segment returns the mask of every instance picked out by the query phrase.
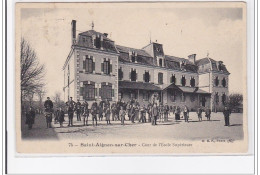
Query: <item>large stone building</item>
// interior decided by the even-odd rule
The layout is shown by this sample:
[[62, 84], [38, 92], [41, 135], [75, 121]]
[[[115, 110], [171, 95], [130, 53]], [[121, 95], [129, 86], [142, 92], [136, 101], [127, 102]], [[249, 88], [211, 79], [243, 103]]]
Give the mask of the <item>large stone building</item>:
[[97, 32], [93, 29], [85, 32], [80, 33], [76, 37], [76, 22], [74, 19], [71, 24], [72, 26], [72, 44], [71, 49], [63, 67], [64, 73], [64, 100], [67, 100], [70, 96], [81, 101], [87, 100], [91, 103], [96, 99], [99, 101], [105, 99], [116, 101], [120, 99], [127, 101], [133, 98], [138, 99], [140, 104], [148, 104], [149, 101], [156, 99], [161, 102], [169, 105], [181, 107], [187, 105], [191, 110], [195, 110], [198, 106], [209, 107], [214, 111], [218, 111], [222, 110], [227, 100], [228, 92], [228, 79], [229, 73], [222, 61], [216, 61], [208, 57], [196, 60], [196, 54], [189, 55], [187, 59], [166, 55], [163, 49], [163, 45], [158, 43], [152, 42], [140, 49], [136, 49], [123, 46], [116, 45], [115, 42], [109, 39], [106, 33]]

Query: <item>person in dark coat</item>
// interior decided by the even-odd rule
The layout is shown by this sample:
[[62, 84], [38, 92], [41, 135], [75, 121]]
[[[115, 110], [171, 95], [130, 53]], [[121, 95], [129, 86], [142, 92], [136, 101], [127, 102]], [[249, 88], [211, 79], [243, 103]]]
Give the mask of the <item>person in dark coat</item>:
[[210, 108], [207, 108], [205, 111], [205, 117], [208, 118], [206, 119], [210, 121], [211, 116], [211, 112]]
[[69, 118], [69, 122], [68, 126], [73, 126], [73, 116], [76, 104], [73, 100], [71, 96], [70, 99], [68, 102], [66, 102], [68, 113]]
[[202, 121], [202, 108], [200, 106], [197, 110], [198, 120], [201, 121]]
[[131, 105], [130, 101], [129, 101], [126, 106], [126, 109], [129, 121], [131, 120]]
[[167, 104], [167, 102], [164, 106], [164, 121], [167, 122], [168, 120], [168, 119], [170, 108]]
[[45, 109], [49, 107], [51, 109], [53, 109], [53, 103], [50, 99], [50, 97], [47, 97], [47, 99], [44, 103], [44, 105]]
[[120, 116], [121, 121], [121, 125], [124, 125], [125, 116], [126, 112], [123, 106], [120, 106], [119, 116]]
[[132, 123], [136, 123], [134, 122], [135, 118], [135, 111], [136, 113], [135, 109], [136, 109], [134, 102], [132, 106], [131, 104], [130, 113], [131, 124]]
[[180, 114], [181, 110], [180, 112], [180, 107], [178, 106], [176, 106], [175, 113], [175, 120], [180, 120]]
[[63, 122], [65, 121], [64, 118], [65, 114], [63, 110], [61, 109], [63, 108], [59, 108], [56, 113], [58, 120], [58, 121], [60, 125], [60, 127], [63, 127]]
[[152, 105], [150, 102], [147, 107], [148, 118], [148, 122], [151, 122], [152, 116]]
[[231, 112], [230, 108], [229, 110], [227, 106], [226, 105], [223, 112], [225, 121], [225, 126], [230, 126], [230, 122], [229, 121]]
[[82, 112], [83, 118], [83, 126], [86, 126], [84, 125], [88, 126], [88, 121], [89, 113], [88, 104], [86, 100], [83, 104], [83, 109], [82, 107], [83, 114]]
[[108, 124], [112, 124], [110, 122], [110, 115], [111, 113], [110, 104], [107, 98], [104, 105], [104, 109], [105, 117], [107, 122], [107, 126]]
[[104, 109], [104, 101], [100, 101], [99, 104], [98, 108], [99, 112], [99, 121], [102, 121], [103, 117]]
[[188, 121], [189, 117], [189, 110], [187, 106], [184, 106], [183, 113], [185, 121], [186, 122], [190, 122]]
[[77, 121], [81, 121], [81, 115], [80, 117], [81, 111], [81, 104], [79, 100], [77, 100], [76, 107], [76, 109]]
[[35, 111], [31, 108], [33, 107], [30, 107], [28, 112], [26, 112], [26, 123], [28, 126], [29, 131], [31, 128], [32, 130], [33, 123], [34, 125], [35, 117]]
[[97, 119], [98, 109], [98, 105], [96, 101], [96, 99], [92, 104], [91, 108], [91, 112], [93, 125], [94, 127], [94, 121], [96, 124], [97, 127]]
[[117, 116], [117, 107], [116, 103], [114, 103], [111, 105], [112, 117], [112, 121], [116, 121], [118, 117]]
[[140, 112], [141, 116], [139, 122], [146, 123], [146, 108], [144, 103], [143, 105], [140, 109]]
[[152, 125], [157, 125], [157, 120], [159, 113], [157, 105], [157, 103], [154, 103], [153, 107], [152, 108]]

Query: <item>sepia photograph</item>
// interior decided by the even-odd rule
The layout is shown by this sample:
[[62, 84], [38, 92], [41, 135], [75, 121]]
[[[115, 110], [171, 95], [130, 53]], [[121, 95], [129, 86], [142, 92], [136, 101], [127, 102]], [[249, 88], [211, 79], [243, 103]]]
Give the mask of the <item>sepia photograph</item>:
[[46, 153], [61, 154], [72, 153], [109, 155], [114, 154], [201, 154], [206, 153], [225, 154], [247, 153], [248, 149], [247, 83], [246, 3], [242, 2], [128, 2], [122, 3], [108, 2], [90, 3], [16, 3], [15, 20], [16, 94], [15, 98], [16, 108], [16, 152], [21, 153]]

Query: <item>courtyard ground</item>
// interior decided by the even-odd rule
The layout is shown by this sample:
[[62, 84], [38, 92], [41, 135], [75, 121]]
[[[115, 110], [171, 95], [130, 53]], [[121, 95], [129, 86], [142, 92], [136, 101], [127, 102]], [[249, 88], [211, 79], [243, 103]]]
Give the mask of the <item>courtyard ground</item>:
[[126, 120], [124, 126], [120, 124], [120, 121], [111, 121], [111, 125], [106, 125], [106, 121], [98, 121], [98, 126], [92, 126], [92, 120], [89, 121], [89, 126], [83, 126], [83, 121], [76, 121], [76, 115], [74, 115], [74, 127], [68, 127], [68, 119], [66, 114], [64, 125], [64, 128], [60, 128], [59, 124], [55, 124], [52, 121], [52, 128], [47, 129], [46, 126], [45, 117], [42, 115], [37, 115], [35, 119], [35, 123], [32, 130], [28, 130], [25, 124], [25, 120], [26, 119], [22, 118], [22, 135], [23, 139], [56, 139], [54, 140], [63, 139], [76, 139], [99, 138], [105, 137], [106, 138], [134, 138], [138, 139], [147, 138], [151, 138], [191, 140], [208, 139], [213, 139], [217, 138], [224, 139], [240, 140], [243, 139], [243, 114], [237, 113], [232, 113], [230, 119], [230, 127], [224, 126], [224, 118], [222, 112], [216, 113], [212, 113], [212, 121], [207, 121], [203, 112], [203, 121], [199, 123], [196, 112], [190, 112], [190, 122], [186, 123], [183, 119], [176, 121], [174, 119], [172, 113], [171, 114], [168, 122], [158, 122], [158, 125], [152, 127], [151, 123], [139, 123], [137, 122], [133, 124]]

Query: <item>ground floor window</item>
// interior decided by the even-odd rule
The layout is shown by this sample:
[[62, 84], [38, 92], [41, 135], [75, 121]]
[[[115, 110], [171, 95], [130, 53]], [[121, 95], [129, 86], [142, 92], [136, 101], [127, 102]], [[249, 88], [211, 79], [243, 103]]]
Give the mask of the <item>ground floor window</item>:
[[224, 93], [222, 96], [222, 102], [225, 106], [226, 102], [226, 95]]
[[89, 83], [85, 83], [84, 82], [83, 87], [80, 88], [80, 95], [84, 97], [82, 98], [85, 100], [94, 100], [95, 98], [95, 91], [96, 93], [95, 85], [92, 81], [91, 83], [87, 84]]
[[109, 99], [107, 100], [112, 100], [113, 94], [114, 96], [113, 92], [112, 85], [111, 83], [101, 83], [100, 95], [102, 100]]

